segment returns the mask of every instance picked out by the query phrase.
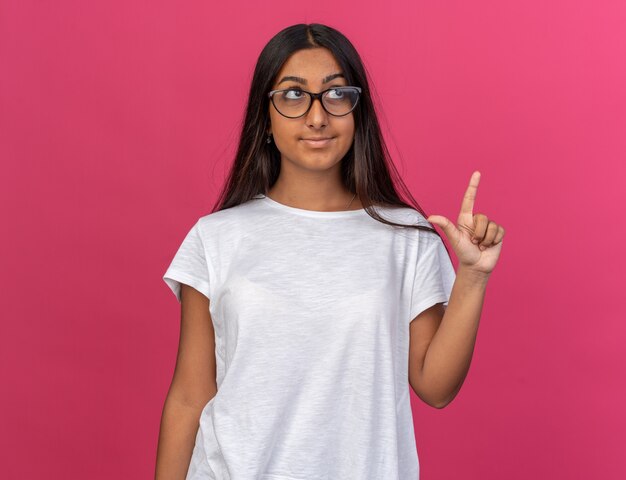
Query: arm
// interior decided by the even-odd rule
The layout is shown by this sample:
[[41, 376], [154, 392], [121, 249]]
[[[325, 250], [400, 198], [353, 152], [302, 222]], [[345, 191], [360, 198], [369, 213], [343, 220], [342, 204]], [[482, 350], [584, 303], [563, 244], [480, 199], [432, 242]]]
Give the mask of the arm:
[[209, 311], [209, 299], [193, 288], [183, 284], [181, 288], [181, 330], [177, 360], [172, 382], [165, 401], [161, 421], [157, 452], [155, 480], [184, 480], [189, 466], [194, 446], [201, 412], [205, 405], [217, 392], [214, 330]]
[[468, 372], [473, 354], [486, 287], [489, 275], [480, 274], [460, 266], [446, 309], [441, 302], [423, 311], [411, 322], [410, 337], [409, 381], [412, 388], [419, 397], [428, 404], [436, 408], [443, 408], [452, 401], [460, 389]]
[[464, 196], [456, 225], [442, 215], [431, 215], [426, 219], [442, 228], [459, 260], [459, 265], [445, 314], [441, 304], [426, 310], [414, 319], [411, 328], [409, 380], [414, 391], [429, 404], [441, 409], [451, 402], [460, 389], [468, 372], [472, 357], [487, 283], [501, 252], [505, 229], [481, 213], [473, 214], [474, 203], [480, 178], [480, 172], [474, 170]]

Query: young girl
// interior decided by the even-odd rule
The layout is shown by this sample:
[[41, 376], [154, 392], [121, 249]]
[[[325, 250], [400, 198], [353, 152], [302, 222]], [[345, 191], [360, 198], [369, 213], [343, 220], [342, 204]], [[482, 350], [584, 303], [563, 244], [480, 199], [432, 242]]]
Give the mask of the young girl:
[[[456, 224], [441, 216], [430, 216], [402, 201], [395, 188], [398, 184], [409, 194], [388, 156], [378, 124], [364, 67], [353, 45], [339, 31], [320, 24], [298, 24], [280, 31], [262, 50], [255, 69], [236, 158], [215, 211], [200, 218], [188, 232], [163, 278], [181, 303], [181, 334], [176, 368], [163, 413], [157, 458], [157, 479], [256, 480], [416, 480], [420, 476], [408, 386], [428, 405], [441, 409], [456, 396], [466, 376], [472, 356], [486, 285], [500, 253], [504, 229], [483, 215], [472, 213], [480, 172], [473, 173]], [[459, 261], [456, 273], [443, 241], [430, 222], [442, 227]]]

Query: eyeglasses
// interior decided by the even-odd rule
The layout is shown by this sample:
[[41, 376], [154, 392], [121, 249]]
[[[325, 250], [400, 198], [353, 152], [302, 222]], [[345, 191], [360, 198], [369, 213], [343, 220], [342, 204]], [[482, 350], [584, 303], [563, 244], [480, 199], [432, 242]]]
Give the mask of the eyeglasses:
[[336, 116], [344, 116], [350, 113], [357, 105], [361, 91], [361, 87], [347, 86], [333, 87], [318, 93], [313, 93], [294, 87], [286, 89], [269, 91], [268, 96], [277, 111], [282, 115], [288, 118], [298, 118], [306, 114], [311, 107], [314, 99], [319, 99], [325, 111], [331, 115]]

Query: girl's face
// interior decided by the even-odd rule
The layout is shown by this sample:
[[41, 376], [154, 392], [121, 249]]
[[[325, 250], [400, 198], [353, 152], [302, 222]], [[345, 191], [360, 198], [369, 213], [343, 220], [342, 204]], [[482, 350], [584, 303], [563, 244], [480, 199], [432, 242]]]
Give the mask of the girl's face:
[[[272, 133], [273, 140], [281, 154], [281, 162], [289, 161], [302, 168], [313, 170], [326, 170], [338, 164], [351, 147], [354, 137], [354, 119], [353, 112], [340, 117], [331, 115], [325, 111], [319, 100], [314, 100], [308, 112], [299, 118], [288, 118], [280, 114], [271, 102], [269, 106], [270, 126], [268, 133]], [[278, 74], [272, 90], [296, 87], [316, 94], [331, 87], [348, 86], [339, 65], [330, 51], [324, 48], [298, 50], [287, 60]], [[305, 140], [313, 137], [327, 137], [331, 139], [321, 144], [314, 144]], [[285, 79], [285, 77], [298, 77], [295, 79]]]

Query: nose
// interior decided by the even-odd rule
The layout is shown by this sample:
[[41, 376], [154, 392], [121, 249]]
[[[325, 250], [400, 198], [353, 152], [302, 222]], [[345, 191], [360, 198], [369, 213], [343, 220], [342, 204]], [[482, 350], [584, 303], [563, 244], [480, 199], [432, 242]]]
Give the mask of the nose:
[[328, 124], [328, 113], [325, 111], [321, 102], [321, 98], [314, 98], [309, 110], [306, 116], [306, 121], [308, 126], [316, 128], [320, 128]]

